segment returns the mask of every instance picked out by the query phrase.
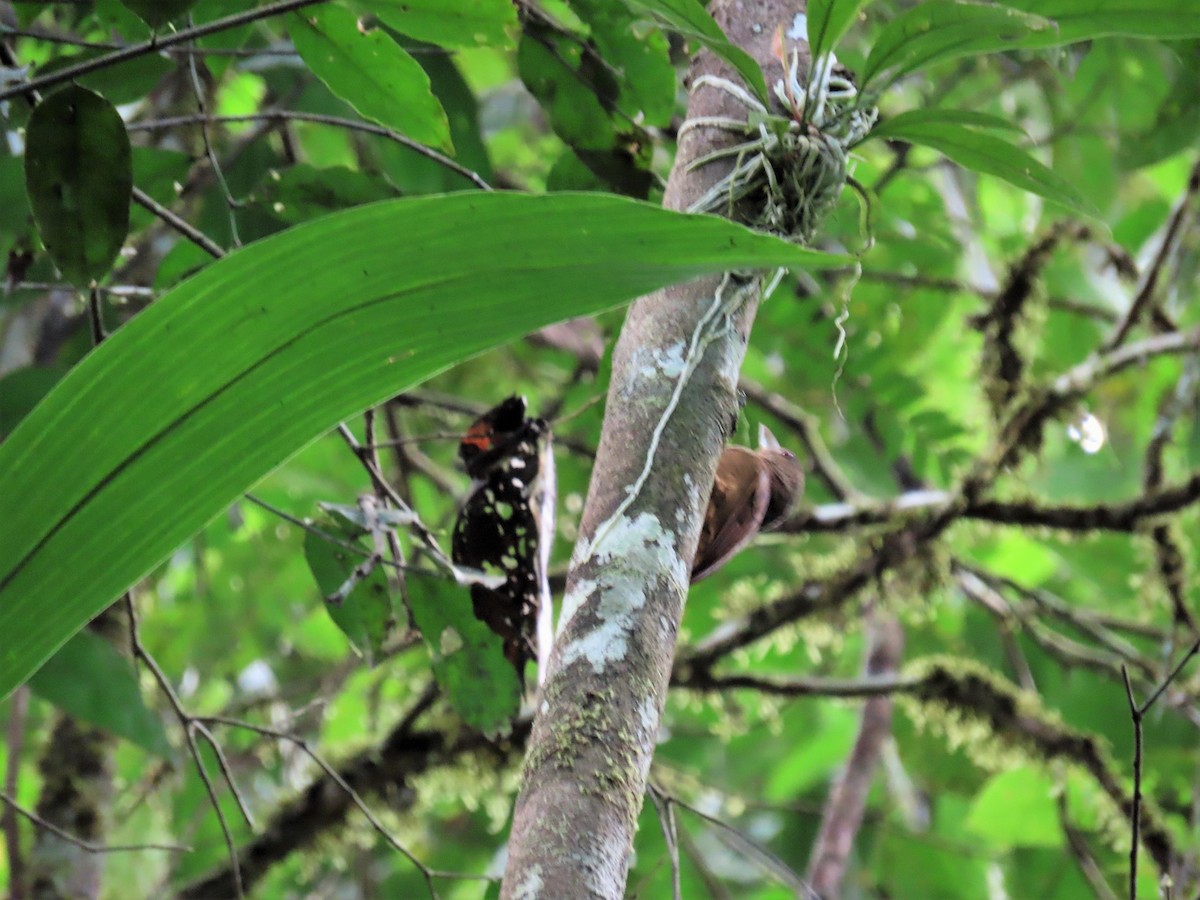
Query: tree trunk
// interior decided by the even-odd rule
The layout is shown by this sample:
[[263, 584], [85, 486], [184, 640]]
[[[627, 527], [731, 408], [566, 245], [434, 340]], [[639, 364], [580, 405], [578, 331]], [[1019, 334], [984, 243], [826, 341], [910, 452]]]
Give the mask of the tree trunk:
[[[606, 417], [564, 600], [549, 676], [540, 699], [510, 839], [502, 898], [617, 898], [623, 896], [629, 856], [659, 728], [691, 566], [718, 458], [737, 414], [736, 385], [763, 281], [727, 275], [666, 289], [641, 299], [631, 310], [615, 350]], [[776, 30], [790, 31], [804, 3], [784, 0], [715, 0], [710, 9], [731, 40], [758, 60], [770, 84], [783, 74], [770, 49]], [[731, 169], [732, 158], [708, 163], [688, 172], [689, 162], [746, 139], [723, 130], [702, 126], [684, 132], [664, 200], [666, 207], [684, 211]], [[720, 116], [745, 121], [747, 109], [728, 91], [702, 83], [691, 92], [687, 117]], [[738, 82], [730, 68], [703, 50], [692, 63], [689, 85], [706, 73]], [[799, 69], [808, 70], [805, 52]]]

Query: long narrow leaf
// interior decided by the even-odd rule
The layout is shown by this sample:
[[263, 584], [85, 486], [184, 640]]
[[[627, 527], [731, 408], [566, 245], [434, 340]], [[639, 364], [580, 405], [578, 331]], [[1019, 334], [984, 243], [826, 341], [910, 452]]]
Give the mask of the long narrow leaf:
[[897, 138], [906, 139], [904, 134], [922, 126], [935, 125], [954, 125], [1003, 131], [1022, 132], [1020, 126], [1002, 117], [971, 110], [933, 108], [909, 111], [887, 119], [875, 126], [869, 134], [867, 139]]
[[999, 5], [953, 0], [929, 0], [919, 4], [893, 20], [886, 26], [871, 50], [861, 76], [863, 89], [869, 85], [873, 91], [881, 91], [894, 81], [920, 68], [940, 61], [978, 54], [995, 52], [1019, 46], [1033, 34], [1052, 31], [1055, 25], [1047, 19]]
[[1180, 40], [1200, 37], [1200, 4], [1193, 0], [1006, 0], [1008, 6], [1034, 13], [1055, 23], [1056, 29], [1039, 31], [1031, 35], [1023, 42], [1023, 46], [1042, 47], [1073, 43], [1108, 36], [1121, 36], [1167, 40]]
[[961, 165], [975, 171], [999, 177], [1019, 188], [1038, 195], [1085, 216], [1096, 216], [1096, 210], [1066, 179], [1052, 171], [1023, 150], [1004, 141], [996, 134], [972, 129], [965, 125], [952, 122], [924, 119], [919, 115], [908, 114], [909, 118], [900, 116], [884, 125], [880, 130], [884, 136], [934, 148]]
[[736, 70], [753, 93], [766, 105], [768, 99], [766, 84], [760, 67], [750, 55], [729, 41], [716, 23], [700, 3], [695, 0], [623, 0], [632, 11], [650, 15], [657, 22], [699, 42], [725, 60]]
[[731, 268], [840, 264], [844, 260], [801, 249], [714, 217], [685, 216], [621, 198], [584, 195], [471, 194], [389, 201], [332, 215], [261, 241], [213, 264], [137, 316], [69, 373], [0, 446], [0, 636], [0, 697], [6, 695], [84, 623], [253, 484], [335, 423], [465, 359], [555, 321], [606, 309], [665, 284]]
[[815, 59], [834, 47], [850, 26], [867, 0], [811, 0], [807, 5], [807, 35], [812, 58]]

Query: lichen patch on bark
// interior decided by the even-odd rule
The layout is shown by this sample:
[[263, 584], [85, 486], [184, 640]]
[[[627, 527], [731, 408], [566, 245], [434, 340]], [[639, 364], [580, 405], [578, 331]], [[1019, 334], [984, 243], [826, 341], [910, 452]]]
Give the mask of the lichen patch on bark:
[[590, 548], [593, 561], [600, 574], [598, 578], [579, 580], [564, 598], [561, 628], [565, 629], [591, 597], [599, 597], [587, 608], [596, 621], [562, 648], [560, 665], [567, 666], [582, 660], [587, 662], [598, 675], [611, 663], [623, 660], [628, 652], [629, 638], [639, 623], [639, 612], [647, 603], [646, 572], [664, 572], [680, 586], [687, 584], [687, 567], [676, 550], [677, 535], [663, 526], [656, 515], [644, 511], [635, 517], [619, 516], [601, 530], [600, 542]]

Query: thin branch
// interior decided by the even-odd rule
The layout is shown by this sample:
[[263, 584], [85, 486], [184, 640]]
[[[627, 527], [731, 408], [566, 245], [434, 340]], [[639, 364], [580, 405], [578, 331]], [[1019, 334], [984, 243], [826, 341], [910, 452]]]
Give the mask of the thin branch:
[[[1139, 705], [1135, 700], [1133, 687], [1126, 668], [1122, 669], [1128, 705], [1134, 728], [1135, 744], [1133, 766], [1134, 785], [1131, 815], [1131, 838], [1129, 878], [1129, 900], [1137, 900], [1136, 892], [1139, 850], [1141, 844], [1142, 808], [1143, 718], [1162, 695], [1188, 662], [1200, 651], [1200, 640], [1198, 640], [1144, 702]], [[1164, 875], [1170, 873], [1164, 865]]]
[[[368, 747], [336, 767], [338, 781], [323, 773], [300, 792], [298, 796], [279, 807], [259, 835], [241, 848], [240, 871], [248, 888], [262, 879], [273, 865], [316, 841], [326, 830], [342, 822], [356, 804], [338, 784], [339, 780], [352, 787], [359, 797], [376, 792], [390, 798], [393, 813], [411, 807], [418, 797], [410, 787], [413, 778], [434, 768], [453, 765], [462, 758], [476, 752], [495, 754], [495, 764], [504, 764], [517, 757], [529, 734], [529, 719], [516, 721], [508, 741], [498, 746], [476, 732], [455, 737], [440, 731], [413, 731], [411, 726], [416, 717], [410, 713], [393, 729], [380, 745]], [[231, 864], [208, 874], [177, 891], [183, 900], [204, 900], [231, 895], [234, 888], [235, 867]], [[424, 696], [415, 705], [423, 708]]]
[[647, 792], [651, 799], [658, 817], [668, 851], [672, 873], [672, 900], [683, 900], [681, 885], [681, 874], [678, 831], [674, 810], [673, 798], [650, 781], [647, 787]]
[[[346, 551], [365, 559], [374, 556], [373, 551], [345, 540], [281, 509], [253, 494], [248, 493], [243, 495], [244, 499], [262, 508], [273, 515]], [[401, 564], [387, 558], [376, 560], [378, 564], [409, 574], [433, 578], [444, 578], [444, 573], [435, 570]]]
[[[238, 860], [236, 844], [195, 739], [195, 720], [187, 713], [165, 674], [154, 658], [142, 645], [138, 623], [137, 613], [130, 593], [126, 592], [124, 599], [128, 616], [131, 650], [136, 660], [141, 661], [151, 673], [160, 689], [170, 704], [182, 728], [189, 752], [195, 764], [220, 826], [231, 862], [234, 892], [239, 899], [245, 896]], [[222, 769], [226, 775], [228, 784], [247, 822], [252, 823], [252, 819], [234, 783], [222, 753], [218, 753]], [[216, 742], [205, 728], [205, 737], [216, 750]]]
[[1154, 259], [1141, 277], [1133, 300], [1125, 315], [1104, 346], [1103, 350], [1112, 350], [1124, 342], [1132, 329], [1146, 312], [1147, 308], [1153, 306], [1159, 283], [1170, 261], [1174, 256], [1187, 231], [1196, 197], [1200, 190], [1200, 161], [1192, 167], [1183, 196], [1177, 203], [1169, 219], [1160, 245]]
[[1067, 807], [1067, 792], [1063, 791], [1058, 794], [1057, 803], [1060, 824], [1067, 839], [1068, 848], [1080, 871], [1098, 900], [1118, 900], [1117, 894], [1110, 887], [1102, 869], [1092, 853], [1085, 835], [1070, 822]]
[[384, 137], [405, 147], [429, 159], [466, 179], [482, 190], [489, 191], [493, 190], [492, 186], [477, 173], [436, 150], [392, 129], [369, 122], [328, 115], [290, 110], [268, 110], [252, 114], [240, 115], [185, 115], [133, 123], [127, 126], [127, 131], [155, 130], [189, 124], [198, 124], [300, 121], [337, 127]]
[[0, 91], [0, 101], [23, 96], [74, 80], [96, 71], [177, 45], [187, 43], [195, 39], [312, 5], [325, 2], [327, 0], [279, 0], [277, 2], [163, 36], [155, 35], [149, 41], [129, 46], [30, 80]]
[[98, 844], [80, 838], [51, 823], [35, 813], [19, 805], [9, 793], [0, 791], [0, 800], [8, 809], [25, 818], [39, 828], [48, 831], [63, 840], [91, 854], [99, 854], [153, 850], [172, 852], [189, 852], [192, 848], [188, 846], [168, 843], [106, 844]]
[[715, 828], [715, 835], [731, 849], [754, 864], [766, 874], [791, 891], [798, 900], [821, 900], [809, 884], [774, 854], [732, 825], [674, 796], [670, 796], [671, 804], [685, 810]]
[[385, 827], [362, 798], [334, 767], [312, 748], [308, 741], [290, 733], [223, 716], [198, 717], [196, 721], [208, 724], [219, 724], [242, 729], [277, 740], [290, 742], [308, 756], [335, 785], [346, 794], [376, 832], [391, 846], [400, 853], [416, 867], [424, 879], [431, 897], [437, 897], [437, 892], [433, 882], [434, 874]]
[[[140, 189], [135, 187], [132, 194], [133, 201], [155, 215], [214, 258], [222, 258], [226, 252], [214, 241], [185, 220]], [[324, 2], [324, 0], [310, 0], [310, 2]]]
[[673, 679], [672, 685], [705, 692], [724, 693], [734, 689], [747, 689], [767, 695], [791, 698], [804, 697], [817, 697], [851, 699], [860, 699], [913, 693], [923, 685], [923, 679], [919, 677], [892, 675], [867, 677], [859, 679], [842, 679], [797, 677], [785, 679], [776, 679], [740, 674], [718, 676], [701, 670]]
[[[210, 140], [204, 87], [201, 81], [197, 56], [193, 54], [187, 57], [187, 66], [194, 95], [200, 116], [203, 117], [200, 128], [203, 146], [211, 168], [226, 202], [229, 219], [231, 239], [234, 247], [240, 247], [242, 242], [240, 238], [236, 212], [238, 204], [231, 192], [219, 160]], [[189, 12], [188, 19], [189, 27], [194, 27], [194, 19]]]
[[[16, 795], [23, 752], [30, 689], [26, 683], [16, 688], [11, 696], [8, 720], [6, 725], [4, 795], [6, 800]], [[25, 859], [21, 849], [20, 832], [16, 818], [17, 810], [15, 802], [9, 801], [1, 817], [0, 824], [4, 833], [10, 884], [10, 900], [25, 900]]]

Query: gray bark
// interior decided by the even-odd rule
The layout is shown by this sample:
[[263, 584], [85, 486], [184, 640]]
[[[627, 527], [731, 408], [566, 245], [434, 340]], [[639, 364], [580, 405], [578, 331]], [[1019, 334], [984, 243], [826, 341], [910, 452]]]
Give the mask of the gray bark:
[[[666, 695], [691, 566], [718, 458], [735, 417], [738, 375], [762, 282], [708, 278], [648, 295], [633, 306], [616, 347], [606, 415], [547, 680], [542, 691], [514, 817], [502, 899], [623, 897], [629, 857]], [[790, 30], [804, 3], [784, 0], [716, 0], [709, 7], [729, 37], [761, 63], [769, 85], [783, 73], [770, 48], [776, 29]], [[689, 129], [682, 137], [663, 205], [684, 210], [729, 171], [732, 161], [712, 162], [688, 173], [688, 163], [716, 149], [745, 139], [714, 128]], [[703, 84], [691, 93], [687, 117], [716, 116], [745, 120], [747, 111], [729, 92]], [[706, 333], [703, 324], [721, 290], [726, 299], [741, 290], [745, 301], [728, 317], [712, 319], [729, 327]], [[738, 80], [729, 68], [705, 51], [692, 64], [689, 84], [705, 73]], [[700, 332], [712, 338], [676, 399], [676, 390], [688, 350]]]

